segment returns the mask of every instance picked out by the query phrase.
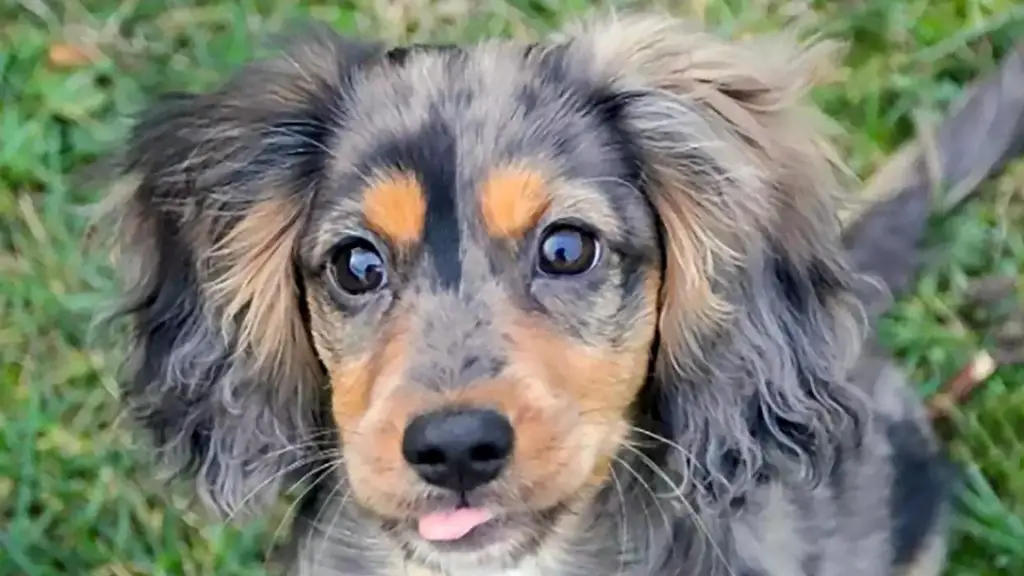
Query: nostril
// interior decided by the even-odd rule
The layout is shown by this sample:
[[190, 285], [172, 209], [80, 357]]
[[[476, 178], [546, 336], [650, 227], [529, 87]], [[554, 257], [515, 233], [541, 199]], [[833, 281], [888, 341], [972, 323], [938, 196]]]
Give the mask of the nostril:
[[446, 458], [445, 452], [438, 448], [428, 448], [413, 453], [410, 463], [425, 466], [437, 466], [445, 464]]
[[493, 443], [479, 444], [471, 448], [469, 455], [470, 460], [473, 462], [485, 463], [504, 460], [507, 456], [507, 452], [498, 445]]

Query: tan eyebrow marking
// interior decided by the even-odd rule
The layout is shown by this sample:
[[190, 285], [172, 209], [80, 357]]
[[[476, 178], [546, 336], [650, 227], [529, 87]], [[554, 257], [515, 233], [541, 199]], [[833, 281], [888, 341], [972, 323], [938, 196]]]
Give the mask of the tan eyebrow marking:
[[517, 167], [497, 169], [484, 183], [481, 190], [481, 212], [486, 229], [489, 235], [500, 238], [513, 238], [521, 236], [525, 231], [534, 226], [550, 204], [551, 199], [544, 176], [536, 171]]
[[369, 226], [381, 235], [398, 244], [410, 244], [419, 240], [422, 236], [425, 224], [426, 200], [423, 189], [415, 175], [399, 172], [388, 174], [375, 180], [366, 190], [363, 197], [362, 206], [363, 215]]

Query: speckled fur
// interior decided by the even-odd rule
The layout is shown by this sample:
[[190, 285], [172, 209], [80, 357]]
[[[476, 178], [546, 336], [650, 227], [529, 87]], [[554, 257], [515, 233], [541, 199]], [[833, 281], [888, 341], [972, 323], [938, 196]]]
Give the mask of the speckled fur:
[[[134, 345], [124, 372], [125, 401], [170, 466], [192, 479], [211, 508], [224, 515], [256, 511], [295, 483], [308, 483], [296, 521], [294, 575], [530, 576], [935, 576], [943, 562], [947, 509], [944, 464], [919, 403], [899, 371], [872, 348], [862, 351], [863, 325], [835, 216], [840, 189], [819, 117], [802, 101], [831, 52], [828, 45], [802, 45], [784, 34], [744, 42], [724, 40], [668, 16], [605, 16], [533, 45], [497, 40], [464, 47], [389, 47], [344, 40], [325, 30], [304, 36], [279, 58], [252, 64], [214, 92], [169, 97], [146, 112], [125, 149], [120, 196], [120, 254]], [[430, 492], [399, 464], [392, 420], [452, 401], [487, 401], [522, 412], [517, 433], [537, 439], [519, 452], [507, 479], [481, 503], [520, 514], [517, 544], [478, 553], [441, 553], [388, 527], [398, 514], [413, 515]], [[387, 247], [393, 268], [390, 290], [356, 300], [337, 297], [324, 275], [324, 260], [343, 236], [362, 231], [362, 195], [372, 175], [389, 168], [417, 173], [427, 196], [424, 236], [416, 247]], [[479, 191], [493, 168], [524, 165], [544, 176], [552, 201], [535, 228], [516, 240], [490, 238], [481, 221]], [[587, 222], [600, 233], [604, 257], [595, 269], [575, 280], [531, 277], [531, 248], [544, 225], [564, 216]]]

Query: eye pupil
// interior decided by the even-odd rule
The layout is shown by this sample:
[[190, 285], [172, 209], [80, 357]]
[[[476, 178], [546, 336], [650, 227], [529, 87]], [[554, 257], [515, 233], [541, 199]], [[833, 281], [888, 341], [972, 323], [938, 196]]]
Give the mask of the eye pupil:
[[551, 239], [552, 246], [549, 247], [550, 255], [552, 262], [562, 265], [573, 262], [579, 259], [583, 250], [582, 245], [578, 238], [572, 238], [571, 240]]
[[539, 266], [544, 273], [555, 275], [574, 275], [588, 271], [596, 263], [598, 254], [598, 247], [596, 238], [588, 232], [571, 226], [562, 226], [551, 230], [546, 233], [540, 245]]
[[377, 250], [368, 242], [360, 240], [346, 244], [339, 248], [333, 260], [333, 272], [338, 286], [343, 290], [352, 294], [360, 294], [378, 289], [385, 283], [386, 275], [383, 259]]

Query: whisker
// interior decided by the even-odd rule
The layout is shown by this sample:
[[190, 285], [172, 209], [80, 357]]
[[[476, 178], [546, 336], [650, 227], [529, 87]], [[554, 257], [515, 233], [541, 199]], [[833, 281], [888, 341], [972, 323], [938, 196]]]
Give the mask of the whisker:
[[615, 472], [614, 467], [611, 468], [611, 477], [617, 493], [623, 522], [620, 528], [619, 537], [620, 548], [619, 559], [619, 565], [615, 574], [620, 574], [624, 573], [626, 560], [623, 551], [627, 549], [627, 545], [629, 538], [628, 520], [626, 506], [626, 500], [622, 485]]
[[343, 462], [342, 460], [330, 460], [319, 467], [312, 470], [296, 481], [294, 485], [298, 485], [311, 476], [318, 475], [318, 477], [313, 481], [296, 497], [294, 502], [289, 506], [274, 532], [268, 545], [265, 550], [265, 556], [269, 556], [273, 547], [277, 543], [286, 520], [291, 516], [295, 509], [303, 500], [309, 492], [315, 488], [320, 481], [341, 466]]
[[308, 440], [300, 443], [288, 446], [261, 455], [255, 462], [261, 462], [284, 455], [290, 452], [303, 450], [311, 448], [318, 448], [322, 446], [333, 447], [333, 443], [328, 440]]
[[304, 466], [311, 464], [321, 457], [319, 454], [306, 458], [302, 458], [294, 462], [271, 475], [250, 491], [235, 507], [227, 516], [227, 521], [230, 522], [242, 511], [247, 503], [264, 488], [271, 483]]
[[[646, 436], [664, 444], [680, 453], [687, 464], [682, 473], [684, 477], [679, 484], [682, 486], [691, 485], [690, 480], [692, 476], [690, 469], [695, 467], [706, 473], [709, 473], [706, 467], [702, 465], [698, 459], [692, 455], [689, 451], [679, 444], [665, 437], [636, 426], [631, 426], [632, 431]], [[650, 457], [631, 446], [630, 446], [640, 457], [650, 461]], [[693, 482], [692, 486], [699, 490], [704, 494], [704, 487]]]
[[[661, 515], [667, 531], [671, 531], [671, 521], [660, 501], [659, 497], [657, 496], [647, 480], [623, 459], [619, 457], [615, 457], [615, 461], [626, 469], [652, 497], [652, 501], [657, 508]], [[653, 541], [653, 526], [649, 515], [645, 507], [644, 516], [646, 521], [649, 534], [649, 539]]]
[[[688, 515], [693, 519], [694, 523], [704, 536], [706, 541], [723, 563], [727, 571], [731, 576], [735, 575], [724, 552], [717, 543], [704, 521], [682, 491], [662, 469], [645, 455], [631, 446], [626, 445], [627, 449], [631, 450], [641, 458], [643, 462], [669, 486], [673, 488], [674, 494], [678, 501], [686, 510]], [[652, 490], [651, 493], [652, 497], [659, 498]]]
[[316, 552], [313, 552], [314, 564], [319, 563], [316, 559], [321, 555], [330, 538], [335, 523], [342, 512], [343, 505], [336, 506], [334, 512], [334, 516], [327, 530], [321, 529], [319, 524], [321, 515], [328, 509], [328, 504], [335, 494], [341, 487], [341, 483], [337, 483], [330, 491], [324, 501], [324, 505], [310, 523], [313, 528], [321, 533], [320, 544]]

